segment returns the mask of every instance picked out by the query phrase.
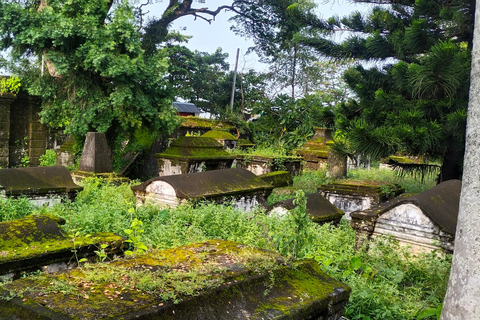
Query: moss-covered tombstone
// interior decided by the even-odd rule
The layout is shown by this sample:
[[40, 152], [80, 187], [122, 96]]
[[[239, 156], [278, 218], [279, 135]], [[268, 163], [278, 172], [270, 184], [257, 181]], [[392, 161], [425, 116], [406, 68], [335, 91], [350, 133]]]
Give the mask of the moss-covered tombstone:
[[183, 137], [176, 139], [163, 153], [155, 154], [159, 171], [159, 176], [164, 176], [191, 173], [211, 170], [226, 169], [231, 167], [235, 156], [224, 150], [223, 145], [218, 142], [213, 138], [209, 137]]
[[226, 131], [212, 130], [202, 135], [202, 137], [209, 137], [213, 138], [224, 146], [224, 148], [235, 149], [237, 146], [238, 139], [230, 133]]
[[326, 198], [338, 208], [346, 213], [346, 217], [349, 218], [349, 214], [355, 211], [367, 209], [374, 205], [384, 202], [395, 197], [404, 192], [404, 190], [400, 185], [384, 181], [358, 180], [341, 180], [322, 185], [318, 188], [318, 192]]
[[23, 278], [3, 287], [3, 298], [0, 302], [0, 307], [11, 317], [27, 313], [33, 319], [176, 319], [180, 320], [207, 319], [338, 319], [343, 313], [343, 308], [348, 300], [350, 289], [345, 285], [329, 277], [319, 269], [318, 264], [311, 259], [290, 264], [276, 254], [252, 248], [233, 242], [221, 240], [211, 240], [174, 249], [153, 252], [126, 260], [122, 260], [100, 265], [92, 265], [61, 274]]
[[137, 186], [131, 187], [137, 199], [137, 204], [152, 203], [162, 206], [166, 206], [175, 207], [186, 201], [194, 202], [203, 200], [217, 202], [232, 202], [235, 207], [248, 211], [252, 210], [257, 205], [266, 206], [268, 197], [274, 187], [247, 170], [239, 168], [217, 170], [195, 173], [178, 175], [164, 176], [151, 179]]
[[332, 133], [330, 129], [322, 128], [318, 128], [314, 128], [315, 132], [314, 136], [308, 141], [300, 148], [293, 151], [296, 154], [302, 156], [305, 161], [305, 168], [312, 170], [316, 170], [321, 169], [326, 167], [330, 149], [330, 146], [326, 143], [332, 141]]
[[65, 268], [67, 263], [75, 263], [84, 258], [97, 256], [95, 252], [103, 244], [109, 244], [105, 249], [107, 254], [121, 253], [124, 245], [124, 239], [120, 236], [110, 233], [101, 233], [88, 237], [73, 237], [64, 233], [60, 226], [65, 224], [65, 219], [49, 215], [32, 215], [21, 219], [0, 223], [0, 275], [7, 275], [14, 278], [26, 271], [32, 271], [42, 268], [47, 271], [51, 268]]
[[84, 188], [75, 184], [68, 170], [62, 166], [53, 166], [51, 167], [34, 167], [20, 168], [0, 169], [0, 192], [3, 196], [14, 197], [26, 196], [31, 202], [37, 205], [43, 205], [47, 204], [52, 205], [60, 202], [64, 197], [73, 200], [77, 194]]
[[394, 237], [401, 244], [410, 246], [413, 252], [426, 252], [434, 250], [441, 250], [449, 253], [453, 253], [461, 188], [461, 180], [448, 180], [428, 190], [416, 195], [406, 194], [386, 202], [373, 206], [369, 209], [351, 213], [351, 224], [356, 232], [356, 246], [361, 247], [366, 240], [370, 240], [374, 236], [389, 235]]

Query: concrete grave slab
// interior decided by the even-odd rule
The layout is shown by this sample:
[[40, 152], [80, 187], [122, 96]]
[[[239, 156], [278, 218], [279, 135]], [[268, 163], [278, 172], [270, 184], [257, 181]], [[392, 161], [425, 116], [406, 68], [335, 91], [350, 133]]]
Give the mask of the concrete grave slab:
[[202, 135], [202, 137], [208, 137], [213, 138], [224, 146], [224, 149], [228, 148], [231, 149], [235, 149], [237, 146], [238, 139], [230, 133], [226, 131], [222, 131], [212, 130]]
[[[110, 244], [106, 251], [109, 254], [122, 253], [124, 239], [120, 236], [110, 233], [102, 233], [96, 234], [90, 237], [78, 237], [74, 239], [66, 234], [59, 226], [65, 224], [65, 219], [50, 215], [33, 215], [19, 219], [0, 223], [0, 275], [9, 275], [9, 277], [15, 277], [26, 271], [33, 271], [42, 268], [47, 271], [52, 268], [66, 267], [68, 263], [74, 263], [79, 259], [97, 256], [94, 252], [103, 243]], [[77, 259], [73, 251], [76, 250]]]
[[192, 173], [197, 172], [230, 168], [235, 157], [223, 149], [223, 145], [218, 142], [213, 138], [209, 137], [182, 137], [177, 139], [163, 152], [155, 155], [159, 171], [159, 176], [165, 176]]
[[232, 169], [216, 170], [204, 172], [170, 176], [156, 177], [149, 180], [137, 186], [132, 187], [137, 199], [137, 204], [142, 204], [148, 202], [166, 206], [176, 207], [183, 202], [188, 200], [193, 201], [203, 200], [221, 202], [234, 200], [236, 207], [246, 210], [251, 210], [254, 206], [259, 205], [266, 206], [267, 199], [274, 187], [247, 170], [239, 168]]
[[299, 175], [303, 171], [302, 158], [295, 156], [280, 157], [270, 156], [244, 155], [237, 155], [236, 160], [236, 166], [240, 168], [244, 168], [250, 171], [259, 176], [262, 175], [277, 171], [287, 171], [293, 176]]
[[[287, 264], [280, 255], [224, 240], [212, 240], [163, 251], [156, 251], [130, 259], [113, 261], [109, 263], [80, 268], [61, 274], [22, 278], [4, 286], [0, 303], [0, 308], [9, 319], [82, 319], [97, 320], [101, 319], [216, 320], [247, 319], [253, 320], [270, 319], [340, 319], [351, 290], [344, 284], [327, 276], [314, 260], [305, 260]], [[55, 285], [63, 285], [63, 293], [55, 289]], [[101, 281], [100, 274], [105, 274], [109, 281]], [[22, 292], [22, 298], [8, 298]]]
[[382, 181], [360, 180], [341, 180], [322, 185], [318, 188], [318, 192], [338, 208], [346, 213], [346, 218], [350, 220], [350, 213], [354, 211], [369, 209], [372, 206], [393, 198], [404, 192], [404, 190], [400, 185]]
[[32, 167], [18, 168], [0, 169], [0, 191], [4, 196], [13, 197], [26, 196], [32, 202], [37, 205], [42, 205], [47, 204], [52, 205], [61, 201], [65, 197], [73, 200], [78, 192], [84, 188], [75, 184], [68, 170], [62, 166], [53, 166], [51, 167]]
[[287, 171], [274, 171], [276, 172], [267, 173], [259, 176], [259, 178], [275, 187], [275, 188], [282, 187], [292, 186], [293, 184], [293, 179], [291, 174]]
[[457, 221], [461, 184], [461, 180], [449, 180], [438, 185], [429, 190], [416, 195], [403, 195], [387, 202], [374, 206], [367, 210], [363, 210], [351, 213], [351, 224], [357, 233], [356, 246], [360, 247], [365, 241], [379, 235], [392, 235], [403, 244], [410, 245], [414, 252], [440, 249], [449, 253], [453, 252], [455, 234]]
[[[309, 216], [312, 221], [316, 223], [322, 224], [331, 222], [336, 225], [340, 222], [341, 218], [344, 216], [344, 212], [340, 210], [330, 203], [326, 198], [316, 193], [306, 195], [307, 199], [306, 209]], [[280, 201], [270, 206], [268, 209], [269, 214], [285, 215], [289, 211], [294, 209], [297, 205], [293, 204], [293, 198], [288, 200]]]

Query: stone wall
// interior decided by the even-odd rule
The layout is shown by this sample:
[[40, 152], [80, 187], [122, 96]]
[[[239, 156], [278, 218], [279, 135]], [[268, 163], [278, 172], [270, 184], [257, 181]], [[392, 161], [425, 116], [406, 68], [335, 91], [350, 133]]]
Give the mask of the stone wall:
[[[39, 166], [39, 157], [45, 153], [47, 141], [47, 131], [46, 126], [40, 123], [40, 118], [38, 114], [40, 110], [40, 102], [38, 98], [21, 93], [15, 97], [11, 95], [6, 95], [0, 96], [0, 167], [15, 167], [27, 164], [31, 166]], [[29, 157], [29, 163], [21, 163], [25, 156]]]
[[8, 95], [4, 95], [0, 97], [0, 167], [8, 167], [9, 163], [9, 150], [10, 128], [10, 106], [15, 97]]

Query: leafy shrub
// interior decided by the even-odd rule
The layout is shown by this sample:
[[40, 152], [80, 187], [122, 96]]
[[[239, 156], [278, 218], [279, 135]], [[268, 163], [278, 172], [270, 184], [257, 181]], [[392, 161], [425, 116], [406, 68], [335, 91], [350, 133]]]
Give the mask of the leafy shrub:
[[8, 198], [0, 197], [0, 221], [7, 221], [17, 219], [31, 214], [34, 208], [33, 204], [25, 197], [16, 198], [16, 199], [12, 198]]
[[47, 149], [45, 153], [46, 154], [41, 155], [39, 159], [40, 161], [40, 166], [55, 166], [56, 162], [56, 155], [55, 150], [51, 149]]
[[20, 81], [18, 77], [10, 77], [6, 78], [1, 78], [0, 81], [0, 95], [2, 95], [5, 93], [13, 94], [15, 96], [19, 91], [21, 86]]

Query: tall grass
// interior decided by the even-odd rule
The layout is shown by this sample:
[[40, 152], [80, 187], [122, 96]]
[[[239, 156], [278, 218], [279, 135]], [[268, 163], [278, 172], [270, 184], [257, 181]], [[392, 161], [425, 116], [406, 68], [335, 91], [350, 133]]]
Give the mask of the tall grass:
[[[142, 221], [144, 230], [142, 241], [151, 248], [169, 248], [210, 239], [226, 239], [269, 250], [281, 250], [284, 241], [296, 237], [295, 231], [297, 227], [293, 219], [267, 216], [264, 211], [259, 209], [249, 212], [235, 209], [230, 206], [204, 203], [195, 207], [184, 205], [174, 209], [162, 209], [151, 206], [136, 207], [135, 199], [129, 185], [115, 186], [96, 179], [88, 179], [83, 182], [84, 191], [80, 192], [74, 202], [66, 202], [50, 207], [34, 207], [24, 199], [12, 200], [0, 199], [0, 217], [3, 221], [32, 213], [50, 213], [65, 218], [67, 231], [75, 229], [85, 234], [107, 231], [127, 236], [124, 230], [129, 228], [134, 218]], [[354, 250], [355, 232], [345, 220], [337, 227], [315, 224], [309, 220], [303, 227], [308, 240], [302, 249], [302, 256], [315, 259], [329, 275], [343, 281], [353, 288], [350, 301], [346, 308], [346, 317], [350, 319], [376, 319], [381, 320], [415, 319], [417, 314], [423, 309], [437, 306], [443, 299], [447, 283], [451, 258], [439, 253], [413, 256], [391, 239], [376, 242], [368, 252]], [[356, 170], [350, 172], [349, 178], [360, 179], [378, 179], [397, 182], [410, 190], [426, 188], [411, 180], [395, 177], [391, 172]], [[323, 172], [308, 172], [301, 176], [295, 177], [294, 188], [314, 192], [318, 185], [328, 181]]]

